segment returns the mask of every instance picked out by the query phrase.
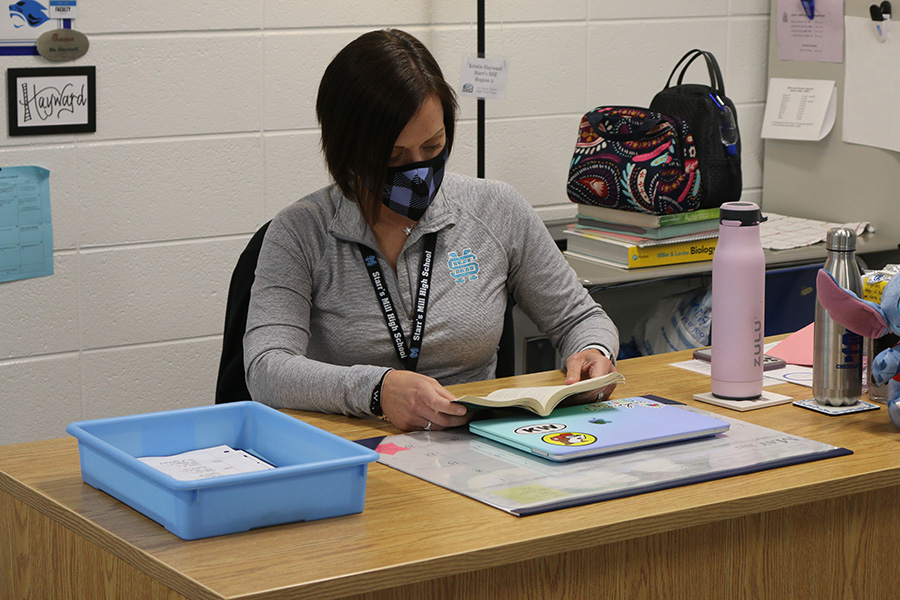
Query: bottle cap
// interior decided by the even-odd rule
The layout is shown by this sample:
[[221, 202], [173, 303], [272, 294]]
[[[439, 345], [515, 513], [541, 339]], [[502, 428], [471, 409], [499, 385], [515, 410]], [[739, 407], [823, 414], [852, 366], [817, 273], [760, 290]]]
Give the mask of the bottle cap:
[[762, 215], [760, 208], [755, 203], [742, 201], [723, 203], [720, 207], [720, 223], [728, 222], [729, 225], [744, 226], [756, 226], [768, 219]]
[[829, 229], [827, 233], [826, 246], [827, 250], [840, 251], [855, 251], [856, 247], [856, 235], [854, 231], [848, 228], [840, 227]]

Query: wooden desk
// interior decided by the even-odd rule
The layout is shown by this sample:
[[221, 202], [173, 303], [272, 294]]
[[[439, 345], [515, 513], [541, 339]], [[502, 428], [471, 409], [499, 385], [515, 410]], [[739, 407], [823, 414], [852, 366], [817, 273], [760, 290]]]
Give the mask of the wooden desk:
[[[0, 447], [0, 598], [216, 599], [335, 598], [566, 598], [893, 598], [896, 574], [891, 562], [900, 534], [900, 433], [890, 423], [885, 410], [834, 418], [788, 405], [740, 414], [702, 405], [748, 421], [854, 450], [856, 454], [519, 519], [376, 463], [370, 466], [366, 507], [361, 514], [308, 523], [297, 523], [186, 543], [110, 497], [81, 482], [74, 438]], [[707, 378], [667, 365], [688, 356], [685, 352], [623, 361], [619, 367], [629, 381], [617, 389], [614, 398], [652, 392], [693, 405], [692, 394], [709, 389]], [[389, 424], [298, 412], [304, 420], [351, 439], [395, 432]], [[562, 380], [555, 372], [514, 377], [502, 383], [549, 384]], [[454, 387], [454, 393], [488, 391], [498, 384], [486, 382]], [[773, 390], [809, 398], [809, 389], [783, 384]]]

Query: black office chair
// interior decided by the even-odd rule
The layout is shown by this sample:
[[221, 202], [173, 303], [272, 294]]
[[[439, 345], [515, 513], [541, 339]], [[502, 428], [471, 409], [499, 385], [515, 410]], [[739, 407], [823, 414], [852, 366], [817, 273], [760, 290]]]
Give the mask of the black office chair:
[[[255, 271], [262, 242], [270, 222], [267, 222], [253, 235], [239, 258], [232, 275], [227, 299], [223, 340], [215, 397], [215, 404], [247, 400], [252, 400], [246, 384], [243, 356], [243, 337], [246, 327], [251, 288], [255, 278]], [[510, 296], [504, 316], [504, 327], [498, 347], [498, 357], [495, 376], [500, 377], [515, 375], [515, 359], [513, 327], [513, 300]]]
[[223, 342], [217, 382], [215, 400], [215, 404], [247, 400], [252, 400], [246, 384], [243, 356], [243, 337], [246, 327], [251, 288], [255, 278], [255, 271], [262, 242], [270, 222], [266, 222], [252, 237], [240, 256], [232, 274], [226, 306]]

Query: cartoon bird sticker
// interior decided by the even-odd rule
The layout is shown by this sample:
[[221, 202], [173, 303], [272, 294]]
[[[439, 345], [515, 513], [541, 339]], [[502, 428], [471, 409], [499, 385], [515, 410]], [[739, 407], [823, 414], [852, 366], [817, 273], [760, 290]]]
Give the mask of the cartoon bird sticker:
[[20, 0], [19, 2], [9, 5], [10, 17], [13, 21], [14, 28], [20, 28], [26, 25], [37, 28], [49, 20], [46, 7], [35, 0]]
[[596, 442], [597, 438], [591, 434], [576, 432], [559, 432], [546, 435], [541, 438], [545, 443], [562, 446], [580, 446], [589, 445]]

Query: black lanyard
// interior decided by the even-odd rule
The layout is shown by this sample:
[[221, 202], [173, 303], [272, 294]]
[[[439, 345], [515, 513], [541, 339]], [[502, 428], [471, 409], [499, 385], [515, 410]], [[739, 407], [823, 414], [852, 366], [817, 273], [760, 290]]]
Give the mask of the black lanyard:
[[415, 371], [419, 357], [424, 331], [428, 300], [430, 289], [430, 281], [437, 236], [437, 231], [424, 236], [424, 248], [417, 292], [414, 299], [415, 309], [415, 318], [413, 332], [409, 345], [407, 345], [398, 316], [388, 289], [384, 282], [383, 275], [374, 252], [362, 243], [358, 244], [372, 283], [398, 356], [407, 370]]

